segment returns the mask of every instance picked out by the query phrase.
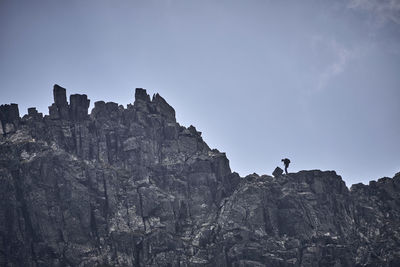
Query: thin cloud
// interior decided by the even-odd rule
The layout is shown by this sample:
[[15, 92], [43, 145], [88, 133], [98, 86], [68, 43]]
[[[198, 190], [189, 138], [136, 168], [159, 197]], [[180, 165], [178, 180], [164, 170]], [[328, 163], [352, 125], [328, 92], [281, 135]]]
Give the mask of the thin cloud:
[[327, 46], [329, 51], [333, 54], [333, 60], [328, 64], [326, 66], [318, 76], [317, 80], [316, 91], [320, 91], [324, 90], [331, 81], [337, 76], [344, 72], [349, 62], [354, 56], [355, 53], [351, 50], [347, 48], [343, 45], [334, 40], [327, 40], [319, 36], [319, 37], [314, 38], [313, 43], [317, 42], [321, 45]]
[[336, 60], [330, 64], [327, 68], [320, 76], [318, 81], [317, 88], [318, 91], [322, 90], [326, 87], [330, 80], [344, 71], [348, 62], [352, 55], [350, 51], [334, 42], [332, 45], [336, 58]]
[[355, 9], [359, 9], [367, 11], [371, 13], [377, 19], [378, 23], [383, 24], [389, 21], [393, 22], [400, 25], [400, 0], [349, 0], [348, 8]]

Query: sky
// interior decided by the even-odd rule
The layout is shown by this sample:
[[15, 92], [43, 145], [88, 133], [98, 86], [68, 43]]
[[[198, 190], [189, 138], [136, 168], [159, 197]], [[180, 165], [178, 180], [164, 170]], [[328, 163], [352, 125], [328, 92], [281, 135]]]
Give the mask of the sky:
[[294, 1], [250, 0], [246, 1], [150, 0], [143, 1], [59, 0], [0, 0], [0, 104], [19, 103], [20, 115], [27, 114], [27, 107], [36, 107], [41, 112], [48, 115], [48, 107], [53, 102], [52, 87], [55, 83], [67, 88], [67, 94], [86, 93], [93, 103], [100, 100], [116, 102], [125, 106], [134, 102], [134, 88], [146, 88], [150, 96], [157, 92], [175, 108], [178, 122], [186, 127], [194, 125], [211, 148], [226, 152], [232, 170], [243, 176], [254, 173], [271, 175], [276, 166], [283, 167], [280, 160], [285, 157], [291, 159], [290, 172], [313, 169], [334, 170], [343, 178], [348, 186], [361, 182], [366, 184], [381, 177], [393, 177], [400, 169], [400, 0], [315, 0]]

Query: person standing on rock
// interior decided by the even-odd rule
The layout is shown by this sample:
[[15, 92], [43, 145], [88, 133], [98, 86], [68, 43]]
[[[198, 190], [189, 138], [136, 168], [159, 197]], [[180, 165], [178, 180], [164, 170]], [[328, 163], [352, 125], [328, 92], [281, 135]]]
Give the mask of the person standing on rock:
[[288, 174], [287, 168], [289, 167], [290, 160], [287, 158], [285, 158], [281, 160], [284, 164], [285, 168], [285, 173]]

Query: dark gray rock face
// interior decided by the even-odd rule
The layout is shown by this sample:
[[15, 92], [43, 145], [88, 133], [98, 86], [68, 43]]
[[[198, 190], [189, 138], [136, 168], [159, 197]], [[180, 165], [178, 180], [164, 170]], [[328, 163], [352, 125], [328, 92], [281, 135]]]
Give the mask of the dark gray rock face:
[[85, 120], [88, 115], [88, 109], [90, 104], [90, 100], [88, 100], [86, 95], [83, 95], [75, 94], [70, 96], [70, 116], [71, 120], [76, 121], [80, 121]]
[[4, 135], [9, 134], [15, 131], [16, 127], [18, 126], [19, 118], [19, 112], [18, 105], [14, 103], [13, 103], [9, 105], [5, 104], [0, 106], [0, 119], [1, 123], [0, 128], [0, 135]]
[[72, 95], [68, 105], [65, 89], [56, 85], [54, 89], [54, 103], [49, 107], [50, 115], [44, 117], [33, 108], [23, 118], [19, 118], [18, 106], [3, 105], [0, 109], [2, 135], [0, 141], [0, 266], [399, 266], [400, 252], [400, 175], [381, 179], [368, 185], [355, 185], [349, 190], [336, 172], [304, 171], [274, 177], [254, 174], [241, 178], [230, 170], [229, 162], [224, 153], [209, 148], [195, 127], [186, 128], [176, 123], [174, 110], [158, 93], [151, 99], [144, 89], [136, 89], [134, 104], [125, 108], [115, 103], [98, 101], [88, 116], [89, 101], [86, 95]]
[[58, 84], [54, 85], [53, 91], [54, 103], [50, 106], [49, 107], [49, 112], [50, 118], [55, 119], [64, 119], [68, 120], [69, 118], [69, 107], [66, 98], [66, 89], [59, 86]]

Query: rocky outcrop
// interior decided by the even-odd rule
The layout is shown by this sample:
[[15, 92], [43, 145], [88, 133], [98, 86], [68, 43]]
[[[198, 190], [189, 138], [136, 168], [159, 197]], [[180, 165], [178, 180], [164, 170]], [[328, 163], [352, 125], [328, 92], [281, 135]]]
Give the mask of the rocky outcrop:
[[354, 240], [357, 248], [357, 257], [361, 265], [378, 266], [385, 266], [384, 262], [388, 262], [390, 266], [400, 266], [400, 206], [400, 173], [398, 173], [392, 178], [382, 178], [377, 181], [371, 181], [368, 185], [358, 184], [351, 186], [351, 193], [354, 203], [355, 221], [357, 228], [356, 236]]
[[90, 100], [88, 100], [86, 95], [75, 94], [70, 96], [70, 116], [71, 120], [76, 121], [80, 121], [85, 120], [88, 115], [88, 109], [90, 104]]
[[65, 120], [69, 119], [69, 106], [67, 102], [66, 95], [66, 89], [59, 86], [58, 84], [54, 85], [53, 91], [54, 103], [50, 106], [49, 107], [49, 114], [51, 119], [65, 119]]
[[72, 95], [68, 104], [65, 89], [55, 84], [54, 91], [54, 102], [49, 108], [49, 115], [44, 116], [32, 107], [22, 119], [15, 104], [0, 106], [0, 116], [3, 133], [0, 142], [0, 265], [5, 266], [328, 266], [398, 266], [400, 257], [399, 230], [399, 213], [400, 175], [381, 179], [368, 185], [355, 185], [349, 190], [336, 172], [306, 171], [284, 175], [275, 173], [276, 177], [254, 174], [243, 178], [231, 171], [225, 154], [209, 148], [195, 127], [183, 127], [176, 122], [174, 110], [158, 93], [151, 98], [143, 88], [136, 89], [134, 104], [124, 107], [112, 102], [97, 101], [89, 116], [87, 95]]
[[4, 135], [8, 134], [13, 133], [18, 125], [20, 119], [18, 105], [14, 103], [13, 103], [9, 105], [5, 104], [0, 106], [0, 119], [1, 123], [0, 128], [0, 135], [6, 136]]

